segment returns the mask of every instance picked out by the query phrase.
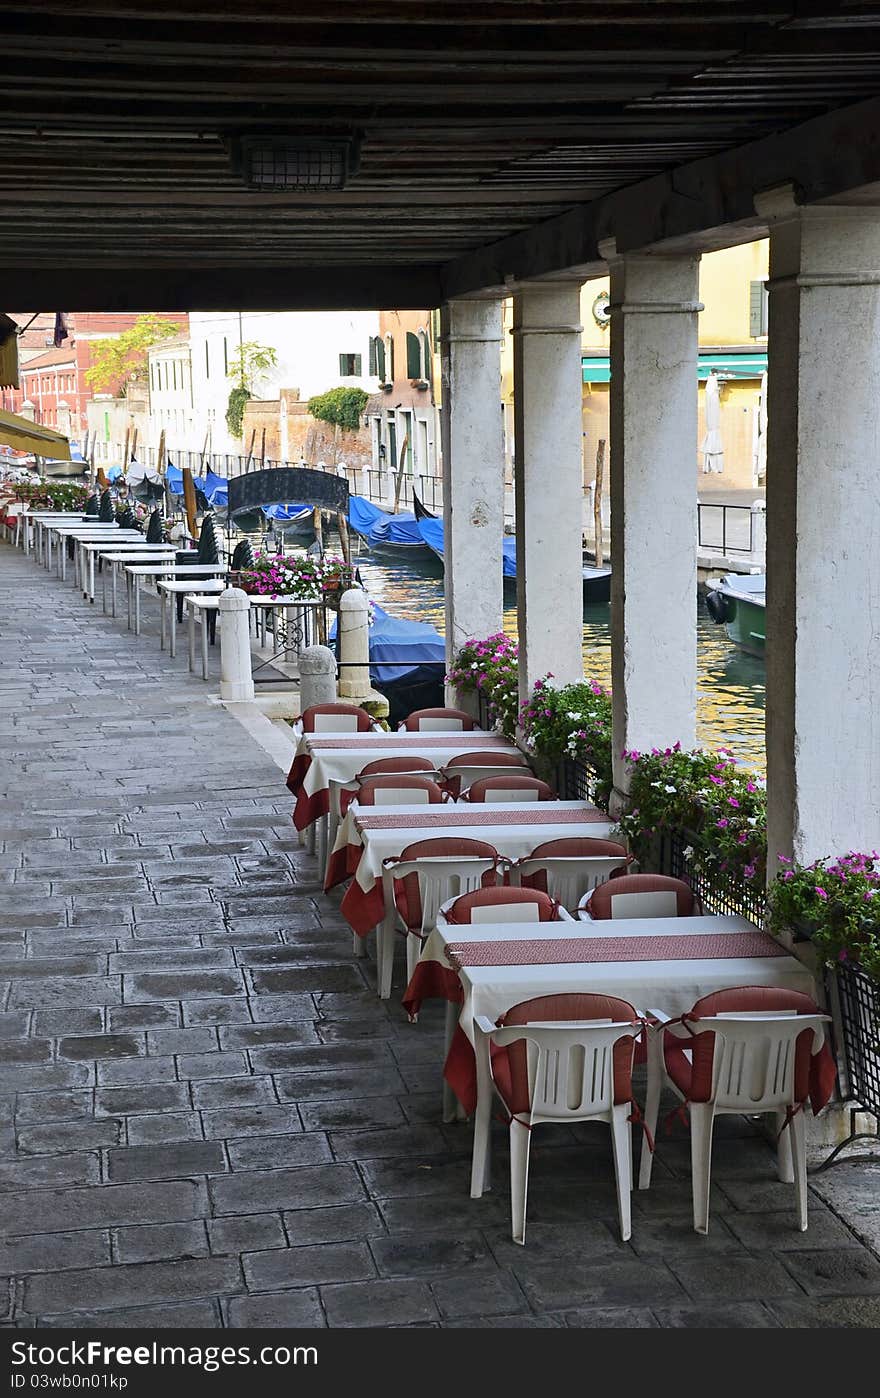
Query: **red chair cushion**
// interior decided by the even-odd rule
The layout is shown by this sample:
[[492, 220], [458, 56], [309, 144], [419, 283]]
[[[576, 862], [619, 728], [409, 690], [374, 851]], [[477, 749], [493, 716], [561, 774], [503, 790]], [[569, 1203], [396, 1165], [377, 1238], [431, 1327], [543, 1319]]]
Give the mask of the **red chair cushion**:
[[414, 711], [408, 715], [403, 724], [404, 729], [408, 731], [418, 731], [421, 718], [453, 718], [461, 720], [463, 730], [470, 731], [475, 728], [475, 720], [468, 713], [453, 708], [439, 707], [437, 708], [426, 708]]
[[428, 804], [442, 803], [444, 794], [440, 786], [428, 777], [412, 774], [374, 776], [361, 783], [356, 794], [360, 805], [376, 805], [376, 791], [384, 789], [397, 789], [428, 792]]
[[557, 800], [556, 794], [547, 783], [529, 774], [518, 776], [512, 774], [508, 776], [492, 776], [479, 779], [471, 784], [465, 794], [465, 800], [486, 803], [486, 791], [507, 790], [528, 790], [536, 793], [540, 801]]
[[472, 768], [484, 766], [494, 768], [505, 766], [518, 769], [522, 768], [526, 774], [532, 775], [524, 757], [518, 754], [480, 750], [455, 756], [444, 766], [447, 773], [446, 787], [452, 796], [457, 798], [461, 792], [461, 779], [451, 770], [458, 766]]
[[[605, 858], [624, 857], [631, 858], [623, 845], [613, 841], [583, 837], [565, 837], [546, 842], [536, 847], [527, 858], [531, 859], [548, 858]], [[521, 878], [521, 887], [547, 891], [547, 880], [546, 871], [541, 870]]]
[[[462, 856], [498, 860], [498, 854], [494, 847], [486, 842], [464, 837], [435, 837], [413, 842], [402, 851], [400, 859], [405, 862], [425, 858], [432, 858]], [[409, 930], [419, 930], [421, 926], [422, 909], [418, 876], [414, 871], [401, 879], [393, 878], [395, 904]], [[483, 888], [494, 888], [499, 877], [495, 869], [485, 871], [481, 881]]]
[[[365, 765], [355, 779], [359, 782], [368, 777], [398, 773], [409, 773], [430, 772], [435, 769], [429, 759], [416, 756], [403, 756], [389, 758], [377, 759]], [[352, 800], [358, 799], [358, 791], [341, 788], [339, 795], [340, 813], [344, 816]]]
[[[668, 1032], [664, 1036], [664, 1057], [668, 1074], [675, 1085], [688, 1101], [705, 1102], [711, 1100], [715, 1034], [710, 1032], [699, 1034], [692, 1039], [680, 1039]], [[769, 1012], [794, 1010], [799, 1014], [821, 1013], [811, 997], [802, 992], [766, 986], [753, 987], [745, 986], [714, 992], [697, 1001], [687, 1017], [700, 1018], [728, 1012]], [[813, 1034], [811, 1029], [798, 1036], [795, 1061], [795, 1100], [803, 1103], [809, 1097]]]
[[[599, 994], [570, 992], [537, 997], [514, 1006], [498, 1019], [499, 1026], [551, 1021], [586, 1021], [602, 1019], [628, 1023], [637, 1021], [639, 1017], [633, 1006], [619, 998]], [[496, 1048], [492, 1055], [492, 1071], [496, 1086], [511, 1114], [527, 1113], [530, 1109], [526, 1043], [521, 1041], [502, 1048]], [[618, 1041], [613, 1050], [614, 1105], [630, 1102], [632, 1096], [631, 1072], [633, 1059], [634, 1039], [628, 1037]]]
[[304, 711], [301, 716], [303, 732], [315, 732], [315, 716], [330, 714], [354, 716], [357, 718], [357, 732], [368, 732], [372, 729], [373, 720], [367, 712], [358, 706], [338, 703], [325, 703], [311, 706]]
[[612, 915], [612, 898], [622, 894], [649, 892], [672, 891], [676, 892], [677, 915], [681, 917], [694, 915], [697, 904], [693, 890], [681, 880], [662, 875], [645, 873], [626, 875], [600, 885], [592, 893], [587, 907], [590, 917], [599, 920], [610, 919]]
[[489, 906], [502, 908], [506, 905], [529, 904], [538, 908], [538, 921], [543, 922], [554, 920], [558, 909], [558, 904], [544, 892], [514, 887], [501, 887], [493, 889], [480, 889], [459, 896], [445, 914], [447, 922], [453, 925], [463, 925], [472, 923], [472, 913], [474, 909]]

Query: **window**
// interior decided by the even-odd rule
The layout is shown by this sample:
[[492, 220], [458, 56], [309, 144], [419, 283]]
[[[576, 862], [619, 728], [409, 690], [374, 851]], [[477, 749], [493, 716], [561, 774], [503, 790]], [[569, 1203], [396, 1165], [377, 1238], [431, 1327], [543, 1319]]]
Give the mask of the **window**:
[[407, 377], [417, 382], [419, 386], [426, 387], [430, 381], [431, 372], [430, 347], [427, 330], [421, 328], [417, 333], [407, 332], [406, 338], [407, 356]]
[[228, 374], [228, 354], [227, 339], [224, 335], [223, 342], [224, 375]]
[[378, 377], [380, 383], [384, 383], [386, 376], [385, 371], [386, 359], [384, 342], [380, 336], [372, 336], [369, 341], [369, 373]]
[[759, 338], [768, 335], [768, 295], [766, 281], [758, 279], [750, 281], [750, 300], [749, 304], [750, 334], [751, 338]]
[[384, 383], [392, 383], [394, 379], [394, 342], [392, 334], [389, 333], [384, 336], [385, 362], [385, 372]]
[[362, 355], [353, 353], [339, 353], [339, 372], [341, 377], [361, 377]]

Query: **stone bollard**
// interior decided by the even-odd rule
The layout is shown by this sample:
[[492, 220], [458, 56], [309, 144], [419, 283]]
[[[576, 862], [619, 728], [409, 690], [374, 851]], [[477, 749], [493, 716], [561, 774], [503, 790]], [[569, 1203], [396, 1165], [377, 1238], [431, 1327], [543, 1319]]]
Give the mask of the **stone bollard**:
[[300, 703], [302, 712], [316, 704], [334, 703], [337, 699], [336, 676], [336, 657], [331, 649], [322, 645], [311, 645], [301, 651], [299, 658], [300, 692]]
[[766, 567], [766, 507], [764, 499], [756, 499], [751, 506], [751, 558], [753, 563]]
[[252, 675], [249, 616], [250, 606], [248, 594], [240, 589], [229, 587], [220, 595], [219, 604], [220, 626], [220, 656], [221, 666], [220, 695], [221, 699], [233, 701], [254, 701], [254, 685]]
[[372, 694], [369, 667], [369, 605], [365, 592], [359, 588], [353, 588], [344, 592], [340, 598], [338, 631], [339, 637], [339, 698], [357, 701], [367, 698]]

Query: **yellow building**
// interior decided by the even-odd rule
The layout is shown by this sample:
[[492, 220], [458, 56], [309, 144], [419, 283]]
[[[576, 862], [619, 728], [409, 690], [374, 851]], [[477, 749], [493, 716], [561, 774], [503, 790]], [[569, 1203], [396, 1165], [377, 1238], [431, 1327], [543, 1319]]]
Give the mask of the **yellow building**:
[[[768, 242], [763, 240], [703, 255], [700, 270], [700, 298], [705, 308], [699, 316], [699, 356], [698, 379], [699, 415], [698, 439], [691, 447], [701, 493], [754, 488], [755, 480], [755, 436], [761, 384], [767, 356], [766, 295], [763, 284], [768, 274]], [[585, 282], [581, 295], [584, 453], [585, 485], [593, 481], [599, 441], [605, 440], [607, 461], [610, 369], [609, 365], [608, 278]], [[705, 383], [713, 369], [718, 377], [720, 393], [720, 428], [724, 457], [721, 473], [705, 474], [700, 446], [705, 432]], [[503, 392], [509, 451], [512, 443], [512, 346], [509, 334], [504, 334]], [[512, 326], [512, 305], [505, 303], [505, 333]]]

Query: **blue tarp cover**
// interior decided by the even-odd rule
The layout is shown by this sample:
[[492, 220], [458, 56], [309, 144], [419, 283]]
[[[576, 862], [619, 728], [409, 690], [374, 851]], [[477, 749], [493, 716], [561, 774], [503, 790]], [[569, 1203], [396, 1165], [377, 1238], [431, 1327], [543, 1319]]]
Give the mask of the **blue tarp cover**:
[[204, 480], [203, 491], [210, 505], [216, 508], [225, 508], [228, 503], [228, 479], [215, 474], [212, 470], [208, 468]]
[[302, 504], [275, 504], [262, 507], [266, 516], [272, 519], [289, 522], [303, 519], [314, 513], [314, 507]]
[[[444, 530], [442, 518], [422, 518], [418, 524], [420, 534], [425, 543], [442, 559], [444, 555]], [[503, 539], [503, 576], [509, 578], [516, 578], [516, 545], [514, 537], [505, 535]]]
[[349, 495], [348, 523], [354, 531], [363, 537], [367, 536], [372, 528], [387, 517], [385, 512], [364, 497], [356, 495]]
[[[400, 679], [421, 665], [431, 662], [445, 663], [445, 641], [431, 624], [393, 617], [373, 602], [374, 621], [370, 628], [369, 649], [371, 664], [371, 682], [380, 685]], [[334, 619], [330, 632], [330, 639], [335, 639], [336, 623]]]
[[[170, 460], [167, 462], [165, 476], [172, 494], [183, 496], [183, 477], [182, 470], [173, 465]], [[193, 477], [194, 486], [204, 493], [206, 486], [206, 478]], [[215, 477], [215, 481], [223, 478]]]

